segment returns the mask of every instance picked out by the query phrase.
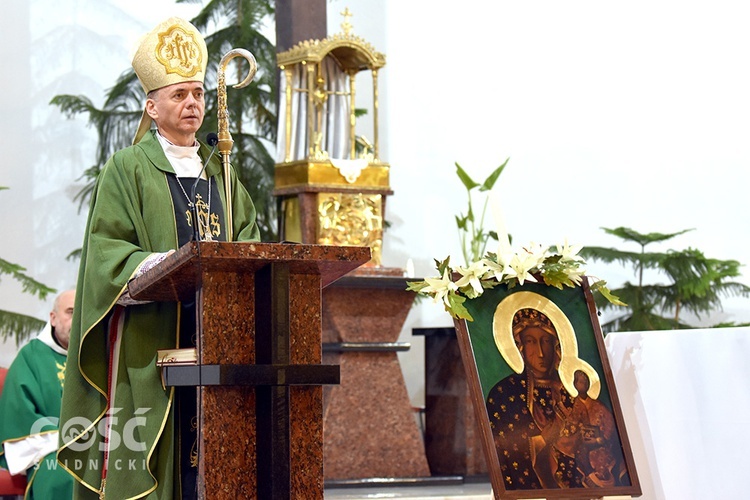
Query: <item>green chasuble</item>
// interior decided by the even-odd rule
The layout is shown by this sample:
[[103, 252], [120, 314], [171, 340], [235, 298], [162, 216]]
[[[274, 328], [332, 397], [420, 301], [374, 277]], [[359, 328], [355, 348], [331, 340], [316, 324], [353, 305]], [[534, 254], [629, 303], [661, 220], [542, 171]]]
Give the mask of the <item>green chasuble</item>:
[[[0, 402], [0, 443], [20, 441], [30, 436], [57, 431], [63, 387], [63, 378], [66, 361], [65, 355], [55, 351], [39, 339], [33, 339], [19, 351], [7, 374]], [[73, 482], [71, 477], [57, 465], [54, 451], [45, 457], [35, 466], [30, 467], [26, 472], [28, 485], [25, 499], [71, 499]], [[4, 452], [0, 449], [0, 465], [6, 467]]]
[[[174, 207], [167, 180], [174, 172], [153, 130], [138, 143], [114, 154], [100, 172], [92, 198], [82, 251], [61, 413], [61, 447], [57, 462], [74, 476], [76, 498], [96, 498], [104, 487], [104, 498], [119, 499], [137, 498], [172, 499], [176, 488], [174, 448], [176, 441], [173, 410], [174, 391], [162, 386], [160, 370], [155, 366], [157, 349], [178, 348], [180, 303], [154, 302], [123, 306], [115, 305], [141, 264], [151, 255], [176, 249], [178, 244]], [[233, 232], [235, 241], [259, 241], [259, 231], [255, 221], [255, 209], [249, 195], [231, 169]], [[220, 160], [215, 155], [206, 166], [206, 175], [220, 186], [225, 185]], [[201, 143], [199, 155], [206, 159], [211, 149]], [[225, 193], [220, 188], [222, 205], [226, 213]], [[106, 480], [102, 487], [105, 464]]]

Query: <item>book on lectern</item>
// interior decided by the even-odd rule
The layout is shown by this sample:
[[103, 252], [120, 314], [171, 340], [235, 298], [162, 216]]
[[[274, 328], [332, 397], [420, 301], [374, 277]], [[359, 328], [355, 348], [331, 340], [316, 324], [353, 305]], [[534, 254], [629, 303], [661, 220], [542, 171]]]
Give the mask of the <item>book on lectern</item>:
[[182, 348], [180, 349], [167, 349], [157, 350], [157, 355], [156, 366], [170, 366], [193, 365], [197, 365], [197, 352], [196, 348]]

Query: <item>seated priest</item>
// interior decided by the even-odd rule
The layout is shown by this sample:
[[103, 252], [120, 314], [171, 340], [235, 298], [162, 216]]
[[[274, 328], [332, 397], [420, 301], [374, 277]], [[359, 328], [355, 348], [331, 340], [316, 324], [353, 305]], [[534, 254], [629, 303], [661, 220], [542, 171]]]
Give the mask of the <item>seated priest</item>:
[[68, 346], [74, 307], [75, 290], [67, 290], [56, 297], [47, 324], [38, 336], [22, 347], [8, 370], [0, 399], [0, 441], [2, 445], [0, 452], [0, 464], [13, 475], [25, 474], [27, 479], [26, 499], [72, 499], [73, 479], [58, 466], [55, 457], [58, 447], [58, 427]]

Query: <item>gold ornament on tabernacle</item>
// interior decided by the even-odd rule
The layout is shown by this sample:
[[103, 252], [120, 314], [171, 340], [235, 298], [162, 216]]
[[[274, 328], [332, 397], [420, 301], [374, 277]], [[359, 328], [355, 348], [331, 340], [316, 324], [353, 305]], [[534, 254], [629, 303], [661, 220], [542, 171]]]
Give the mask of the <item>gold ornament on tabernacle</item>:
[[369, 246], [372, 251], [372, 257], [371, 264], [380, 265], [382, 250], [382, 234], [383, 222], [381, 210], [382, 204], [382, 195], [345, 194], [339, 193], [320, 194], [318, 207], [319, 217], [318, 243], [324, 245], [351, 246]]

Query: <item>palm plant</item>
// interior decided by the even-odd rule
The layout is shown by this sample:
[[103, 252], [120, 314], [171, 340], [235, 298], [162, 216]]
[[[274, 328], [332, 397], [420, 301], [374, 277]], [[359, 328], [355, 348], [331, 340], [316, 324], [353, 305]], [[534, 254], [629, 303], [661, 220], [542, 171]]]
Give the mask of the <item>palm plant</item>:
[[663, 308], [674, 310], [674, 321], [679, 323], [679, 318], [682, 311], [687, 311], [699, 317], [712, 311], [721, 308], [721, 298], [733, 296], [750, 297], [750, 287], [741, 283], [726, 279], [739, 276], [740, 263], [734, 260], [722, 260], [707, 258], [700, 250], [689, 248], [681, 251], [669, 251], [662, 261], [661, 266], [663, 272], [671, 279], [674, 285], [664, 290], [661, 304]]
[[[602, 228], [607, 233], [640, 246], [640, 251], [634, 252], [613, 248], [588, 246], [579, 253], [586, 258], [611, 263], [615, 262], [632, 267], [637, 278], [637, 283], [627, 282], [612, 292], [628, 305], [625, 312], [602, 324], [602, 329], [606, 332], [617, 330], [624, 331], [657, 330], [692, 327], [681, 320], [680, 315], [684, 310], [699, 316], [721, 308], [721, 298], [731, 296], [750, 296], [750, 287], [729, 279], [739, 276], [739, 261], [706, 258], [699, 250], [689, 248], [681, 251], [670, 250], [666, 252], [646, 252], [646, 245], [669, 240], [690, 230], [685, 230], [673, 233], [640, 233], [630, 228], [620, 227], [614, 229]], [[666, 275], [670, 281], [668, 285], [646, 284], [642, 281], [646, 269], [656, 270]], [[623, 311], [604, 300], [598, 300], [597, 305], [603, 310], [611, 309]], [[668, 311], [674, 312], [671, 316], [663, 316]]]
[[[14, 337], [17, 345], [41, 329], [45, 322], [34, 317], [10, 311], [4, 309], [0, 309], [0, 338], [6, 340], [10, 337]], [[26, 269], [20, 265], [12, 263], [4, 259], [0, 258], [0, 276], [8, 275], [22, 285], [22, 292], [31, 294], [43, 300], [51, 293], [55, 293], [56, 290], [45, 285], [25, 274]], [[0, 185], [0, 190], [9, 189]]]
[[[209, 57], [206, 73], [206, 117], [198, 137], [218, 129], [216, 88], [209, 85], [215, 81], [220, 58], [232, 48], [239, 47], [249, 50], [257, 60], [258, 70], [252, 84], [239, 91], [227, 91], [227, 106], [230, 116], [230, 132], [234, 141], [231, 158], [241, 181], [248, 190], [256, 206], [258, 223], [263, 240], [276, 239], [276, 206], [272, 193], [273, 185], [274, 161], [267, 148], [276, 142], [277, 102], [275, 47], [260, 31], [265, 21], [272, 18], [274, 10], [272, 0], [213, 0], [190, 22], [204, 34], [210, 26], [219, 26], [214, 32], [205, 36]], [[97, 108], [87, 96], [57, 95], [50, 101], [69, 117], [85, 113], [96, 130], [99, 140], [95, 163], [81, 175], [89, 182], [76, 196], [80, 209], [89, 198], [101, 168], [113, 153], [131, 143], [146, 100], [133, 69], [127, 69], [108, 91], [102, 108]], [[246, 69], [237, 65], [238, 82], [242, 80]], [[232, 82], [232, 75], [227, 70], [227, 81]], [[182, 4], [191, 0], [175, 0]]]

